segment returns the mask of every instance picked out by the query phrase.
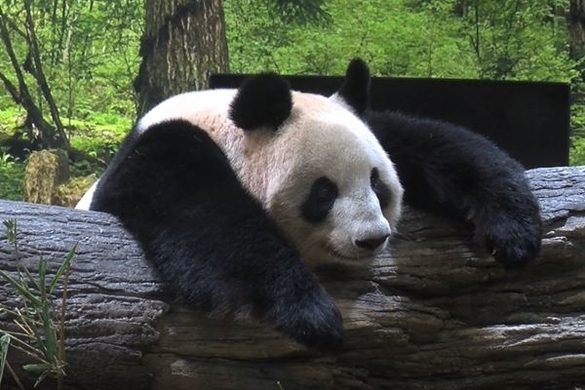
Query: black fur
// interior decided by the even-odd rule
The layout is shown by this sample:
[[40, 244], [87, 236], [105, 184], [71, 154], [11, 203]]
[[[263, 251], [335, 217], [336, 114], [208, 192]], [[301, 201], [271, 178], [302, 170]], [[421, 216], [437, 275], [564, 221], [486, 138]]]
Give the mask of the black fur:
[[521, 266], [538, 255], [540, 249], [542, 226], [538, 202], [530, 191], [523, 167], [488, 140], [466, 129], [440, 121], [416, 118], [398, 113], [367, 111], [365, 119], [396, 166], [401, 182], [405, 189], [405, 200], [413, 205], [451, 216], [462, 218], [473, 223], [476, 237], [498, 261], [510, 268]]
[[388, 185], [380, 179], [378, 168], [374, 167], [371, 172], [370, 181], [370, 185], [377, 197], [381, 208], [385, 208], [389, 205], [391, 198], [391, 191]]
[[254, 130], [263, 127], [270, 127], [275, 130], [289, 117], [292, 109], [292, 97], [289, 84], [285, 79], [275, 74], [265, 73], [251, 77], [243, 82], [230, 106], [229, 117], [237, 126], [245, 130]]
[[300, 213], [301, 217], [310, 223], [315, 224], [322, 222], [326, 218], [333, 206], [338, 196], [338, 188], [336, 184], [326, 177], [320, 177], [313, 182], [310, 192], [302, 203]]
[[353, 110], [355, 114], [361, 117], [369, 105], [370, 85], [370, 75], [368, 67], [364, 61], [356, 58], [351, 61], [348, 66], [343, 84], [337, 93]]
[[341, 348], [343, 331], [341, 317], [333, 302], [315, 278], [305, 267], [297, 251], [288, 244], [258, 202], [243, 189], [225, 156], [204, 131], [184, 121], [174, 120], [151, 127], [142, 136], [133, 130], [124, 141], [117, 155], [98, 185], [91, 208], [116, 215], [141, 245], [147, 258], [170, 289], [196, 308], [227, 314], [246, 315], [267, 323], [296, 340], [312, 348], [323, 350], [335, 350]]

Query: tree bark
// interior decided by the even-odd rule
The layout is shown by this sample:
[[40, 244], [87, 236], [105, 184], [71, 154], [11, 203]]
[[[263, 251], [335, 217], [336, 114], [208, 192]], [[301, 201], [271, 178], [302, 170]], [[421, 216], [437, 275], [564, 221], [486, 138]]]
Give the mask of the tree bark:
[[[542, 255], [523, 270], [507, 271], [470, 243], [471, 232], [464, 226], [408, 208], [399, 228], [407, 238], [394, 239], [391, 253], [385, 253], [363, 271], [323, 270], [318, 275], [343, 312], [346, 344], [339, 356], [322, 356], [309, 351], [260, 324], [240, 323], [192, 312], [169, 297], [141, 255], [141, 251], [112, 215], [6, 201], [0, 201], [0, 220], [16, 218], [19, 228], [19, 243], [24, 263], [35, 270], [40, 252], [50, 261], [49, 272], [53, 272], [75, 242], [79, 244], [69, 278], [66, 329], [67, 389], [230, 389], [279, 390], [278, 381], [284, 389], [437, 389], [572, 389], [585, 386], [585, 167], [534, 169], [528, 173], [533, 189], [541, 203], [545, 227]], [[4, 239], [0, 240], [0, 268], [15, 273], [10, 246]], [[8, 286], [0, 281], [0, 303], [17, 305]], [[11, 354], [13, 368], [23, 363]], [[5, 319], [0, 318], [0, 330], [9, 326]]]
[[228, 70], [228, 54], [223, 11], [221, 0], [146, 0], [145, 5], [145, 27], [141, 42], [140, 54], [143, 58], [133, 86], [138, 94], [138, 116], [141, 116], [161, 101], [172, 95], [191, 90], [199, 90], [207, 87], [207, 77], [210, 72], [224, 72]]
[[583, 56], [585, 47], [585, 0], [570, 0], [570, 4], [569, 9], [566, 15], [569, 35], [569, 45], [571, 57], [575, 59], [579, 59]]

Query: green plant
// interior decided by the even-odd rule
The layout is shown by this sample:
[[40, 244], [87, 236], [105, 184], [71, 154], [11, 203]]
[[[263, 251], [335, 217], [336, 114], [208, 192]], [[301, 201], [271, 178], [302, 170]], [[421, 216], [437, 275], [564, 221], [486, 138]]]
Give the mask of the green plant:
[[14, 200], [22, 200], [22, 195], [21, 188], [24, 175], [24, 164], [18, 159], [5, 152], [0, 152], [0, 183], [3, 183], [0, 187], [0, 198]]
[[[17, 227], [16, 220], [8, 220], [3, 222], [7, 241], [12, 244], [17, 270], [17, 277], [0, 270], [0, 277], [6, 281], [16, 294], [19, 303], [18, 307], [9, 307], [0, 304], [0, 314], [5, 314], [12, 318], [15, 330], [0, 330], [2, 337], [1, 342], [0, 367], [6, 366], [15, 379], [19, 383], [18, 379], [7, 361], [7, 351], [9, 346], [18, 350], [28, 357], [32, 359], [31, 363], [23, 365], [24, 370], [38, 375], [35, 386], [48, 377], [54, 377], [57, 381], [57, 388], [61, 388], [66, 366], [64, 348], [65, 325], [64, 325], [68, 278], [70, 265], [76, 249], [76, 244], [72, 247], [53, 276], [49, 278], [46, 260], [41, 254], [36, 275], [21, 263], [17, 237]], [[60, 311], [54, 307], [53, 296], [59, 283], [63, 277]]]
[[2, 379], [4, 370], [6, 365], [7, 357], [8, 350], [10, 342], [10, 336], [5, 334], [0, 337], [0, 384], [2, 383]]
[[569, 157], [569, 161], [570, 165], [585, 165], [585, 137], [578, 137], [576, 136], [571, 138], [571, 147]]

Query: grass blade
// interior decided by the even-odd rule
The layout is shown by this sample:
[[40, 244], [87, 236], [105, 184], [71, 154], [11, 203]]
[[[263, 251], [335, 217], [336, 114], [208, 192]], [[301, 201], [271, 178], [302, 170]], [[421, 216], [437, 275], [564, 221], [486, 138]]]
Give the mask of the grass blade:
[[5, 220], [4, 219], [3, 224], [5, 227], [5, 231], [6, 237], [9, 243], [14, 244], [16, 241], [16, 219], [11, 219], [9, 220]]
[[1, 269], [0, 271], [0, 276], [5, 280], [24, 298], [28, 300], [35, 306], [40, 306], [41, 304], [40, 299], [32, 294], [29, 289], [28, 286], [23, 283], [20, 283], [13, 278]]
[[53, 323], [51, 319], [50, 313], [50, 309], [45, 305], [40, 313], [43, 326], [44, 339], [42, 343], [45, 348], [45, 356], [46, 360], [52, 362], [57, 360], [58, 354], [58, 349], [57, 340]]
[[36, 290], [40, 292], [41, 291], [40, 286], [37, 281], [31, 273], [26, 266], [22, 265], [24, 266], [19, 267], [23, 270], [27, 277], [29, 282]]
[[[17, 328], [15, 332], [0, 332], [0, 383], [3, 377], [4, 367], [13, 376], [16, 382], [20, 383], [7, 358], [7, 352], [10, 346], [32, 358], [32, 362], [24, 365], [22, 369], [38, 375], [34, 388], [41, 383], [46, 377], [51, 376], [57, 379], [57, 388], [61, 390], [66, 364], [64, 360], [65, 354], [64, 347], [65, 323], [68, 282], [71, 262], [77, 249], [77, 243], [70, 249], [53, 276], [47, 278], [49, 270], [49, 263], [41, 254], [39, 259], [38, 268], [31, 272], [25, 265], [20, 263], [15, 220], [4, 221], [8, 241], [14, 245], [14, 253], [16, 260], [16, 277], [6, 271], [0, 270], [0, 280], [4, 279], [14, 291], [19, 303], [13, 308], [9, 308], [4, 305], [0, 305], [0, 313], [9, 315], [12, 319]], [[52, 295], [63, 278], [60, 317], [56, 314], [52, 301]], [[54, 323], [59, 318], [59, 327]], [[19, 385], [22, 390], [25, 388]]]
[[10, 336], [7, 334], [5, 334], [0, 337], [0, 388], [1, 386], [2, 380], [5, 367], [5, 366], [7, 359], [8, 350], [10, 342]]
[[42, 255], [41, 254], [39, 258], [38, 273], [38, 281], [37, 286], [43, 300], [47, 299], [46, 298], [45, 282], [47, 265], [47, 261], [44, 259]]
[[77, 247], [77, 242], [70, 250], [54, 276], [53, 277], [50, 283], [49, 288], [49, 293], [52, 293], [59, 279], [65, 272], [68, 268], [75, 254]]

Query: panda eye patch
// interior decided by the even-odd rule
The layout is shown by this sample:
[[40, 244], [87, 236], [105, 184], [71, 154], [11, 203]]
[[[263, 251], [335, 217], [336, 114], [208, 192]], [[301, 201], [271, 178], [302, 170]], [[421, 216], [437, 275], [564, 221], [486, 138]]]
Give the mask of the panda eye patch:
[[383, 182], [380, 178], [379, 172], [377, 168], [373, 168], [371, 172], [370, 180], [370, 184], [372, 189], [376, 195], [379, 201], [381, 209], [387, 207], [390, 201], [391, 193], [389, 188], [387, 184]]
[[304, 219], [311, 223], [318, 223], [325, 219], [332, 208], [338, 196], [338, 189], [336, 184], [326, 177], [320, 177], [313, 182], [309, 193], [301, 206], [301, 214]]

